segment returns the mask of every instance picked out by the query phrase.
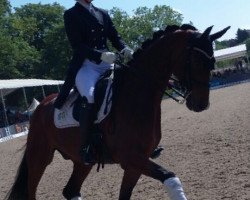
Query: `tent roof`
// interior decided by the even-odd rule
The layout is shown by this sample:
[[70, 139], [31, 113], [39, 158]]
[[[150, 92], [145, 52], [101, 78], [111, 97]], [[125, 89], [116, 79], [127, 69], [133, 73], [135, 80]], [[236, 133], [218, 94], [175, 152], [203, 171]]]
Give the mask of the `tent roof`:
[[40, 104], [39, 101], [34, 98], [33, 99], [33, 100], [29, 107], [27, 111], [34, 111], [39, 104]]
[[10, 89], [26, 87], [44, 86], [49, 85], [60, 85], [64, 83], [64, 81], [58, 80], [53, 80], [35, 79], [11, 79], [7, 80], [0, 80], [0, 90], [3, 89]]
[[237, 57], [242, 57], [246, 56], [247, 52], [247, 49], [245, 44], [241, 44], [243, 45], [240, 45], [232, 47], [219, 50], [215, 51], [214, 54], [216, 61], [220, 61], [230, 59], [239, 58]]

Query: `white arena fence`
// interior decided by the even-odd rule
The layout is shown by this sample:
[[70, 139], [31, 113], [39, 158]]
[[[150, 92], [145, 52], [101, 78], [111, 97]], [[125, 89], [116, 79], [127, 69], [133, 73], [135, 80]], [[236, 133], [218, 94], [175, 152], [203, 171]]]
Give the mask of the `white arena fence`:
[[0, 128], [0, 143], [13, 139], [19, 137], [23, 136], [28, 134], [29, 125], [29, 121], [24, 122], [15, 124], [2, 128]]
[[226, 84], [213, 86], [210, 88], [211, 90], [218, 89], [226, 87], [229, 87], [234, 85], [246, 83], [250, 82], [250, 79], [245, 80], [239, 81], [228, 83]]
[[12, 139], [27, 135], [28, 134], [28, 130], [20, 133], [19, 133], [6, 136], [0, 139], [0, 143], [5, 142]]

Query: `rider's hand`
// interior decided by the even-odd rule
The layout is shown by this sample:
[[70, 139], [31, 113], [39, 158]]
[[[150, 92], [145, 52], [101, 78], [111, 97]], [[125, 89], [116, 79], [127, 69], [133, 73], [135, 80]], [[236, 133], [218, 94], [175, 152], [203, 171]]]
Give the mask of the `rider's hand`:
[[116, 58], [116, 54], [112, 52], [103, 52], [101, 56], [101, 60], [107, 63], [112, 64], [115, 62]]
[[131, 60], [133, 57], [133, 52], [134, 54], [133, 50], [128, 47], [126, 47], [119, 53], [123, 54], [125, 59], [127, 60]]

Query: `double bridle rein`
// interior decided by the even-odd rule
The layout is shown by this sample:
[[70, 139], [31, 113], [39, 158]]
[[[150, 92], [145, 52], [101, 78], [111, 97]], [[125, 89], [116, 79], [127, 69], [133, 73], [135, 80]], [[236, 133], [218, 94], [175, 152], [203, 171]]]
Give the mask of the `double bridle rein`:
[[[186, 64], [186, 79], [184, 83], [182, 83], [173, 75], [171, 76], [169, 80], [169, 84], [167, 85], [167, 89], [170, 90], [171, 90], [176, 94], [171, 93], [166, 90], [165, 93], [168, 96], [180, 104], [183, 104], [189, 96], [191, 94], [192, 90], [193, 83], [197, 83], [202, 86], [205, 87], [209, 87], [209, 84], [202, 82], [192, 78], [191, 76], [192, 64], [191, 59], [191, 55], [192, 51], [196, 51], [200, 53], [210, 62], [214, 64], [215, 60], [214, 55], [211, 55], [211, 56], [205, 51], [197, 47], [192, 46], [188, 46], [187, 48], [188, 54], [188, 58]], [[209, 67], [210, 72], [213, 69], [214, 65], [211, 66], [213, 67]], [[180, 99], [177, 97], [176, 96], [182, 97]]]

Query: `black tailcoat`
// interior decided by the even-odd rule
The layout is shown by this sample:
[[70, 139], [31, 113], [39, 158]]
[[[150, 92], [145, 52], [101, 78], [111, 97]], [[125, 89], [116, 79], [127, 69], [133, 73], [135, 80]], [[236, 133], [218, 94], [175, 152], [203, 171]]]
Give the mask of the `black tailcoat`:
[[76, 2], [75, 6], [64, 12], [64, 18], [65, 28], [67, 35], [68, 39], [72, 47], [73, 53], [72, 59], [70, 63], [65, 82], [57, 99], [55, 103], [55, 107], [60, 108], [64, 102], [70, 91], [75, 83], [75, 78], [78, 71], [86, 58], [92, 61], [97, 63], [97, 64], [101, 62], [101, 52], [98, 50], [108, 49], [107, 44], [107, 40], [110, 40], [113, 46], [119, 51], [125, 48], [125, 44], [117, 32], [108, 13], [104, 10], [93, 6], [93, 8], [101, 14], [103, 20], [98, 20], [98, 18], [87, 9], [80, 4]]

